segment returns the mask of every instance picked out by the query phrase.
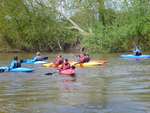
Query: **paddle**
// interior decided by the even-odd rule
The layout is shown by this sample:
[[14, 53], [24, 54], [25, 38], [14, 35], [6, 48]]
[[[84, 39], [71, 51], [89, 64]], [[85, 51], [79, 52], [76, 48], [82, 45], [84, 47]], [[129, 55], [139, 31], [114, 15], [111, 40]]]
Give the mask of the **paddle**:
[[58, 73], [58, 71], [54, 71], [56, 72], [50, 72], [43, 74], [46, 75], [52, 75], [56, 73]]
[[0, 69], [0, 73], [5, 72], [5, 69]]

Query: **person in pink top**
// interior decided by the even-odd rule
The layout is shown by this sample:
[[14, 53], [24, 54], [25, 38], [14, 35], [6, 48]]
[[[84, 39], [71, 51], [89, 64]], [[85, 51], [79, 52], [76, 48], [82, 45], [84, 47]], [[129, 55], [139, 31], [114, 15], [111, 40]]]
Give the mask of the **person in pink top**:
[[62, 55], [58, 55], [56, 58], [56, 61], [55, 59], [54, 63], [56, 66], [56, 67], [62, 64], [63, 64], [63, 59]]

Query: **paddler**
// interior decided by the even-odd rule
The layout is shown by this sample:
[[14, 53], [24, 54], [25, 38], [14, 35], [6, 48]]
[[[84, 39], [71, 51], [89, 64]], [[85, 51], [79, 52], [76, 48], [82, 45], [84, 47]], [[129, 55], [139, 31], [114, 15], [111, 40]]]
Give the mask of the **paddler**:
[[63, 64], [64, 59], [63, 59], [62, 55], [58, 55], [55, 60], [54, 63], [56, 67], [57, 67], [62, 64]]
[[65, 59], [62, 65], [59, 69], [60, 70], [64, 70], [72, 68], [71, 67], [70, 63], [69, 63], [68, 59]]
[[21, 67], [21, 63], [18, 59], [18, 56], [15, 56], [9, 67], [9, 69], [17, 68]]
[[85, 61], [88, 62], [90, 61], [90, 57], [89, 54], [85, 54]]
[[33, 61], [42, 61], [40, 60], [44, 57], [42, 57], [40, 52], [37, 52], [35, 58], [34, 56]]
[[85, 63], [90, 61], [90, 56], [89, 55], [84, 53], [85, 54], [80, 54], [78, 57], [78, 62], [81, 63]]
[[142, 52], [137, 46], [134, 51], [133, 49], [133, 54], [134, 52], [135, 56], [139, 56], [142, 55]]

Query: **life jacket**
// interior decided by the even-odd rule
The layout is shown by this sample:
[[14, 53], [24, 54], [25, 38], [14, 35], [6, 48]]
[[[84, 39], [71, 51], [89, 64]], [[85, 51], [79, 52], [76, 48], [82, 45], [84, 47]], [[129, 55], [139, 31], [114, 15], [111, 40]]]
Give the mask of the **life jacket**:
[[88, 62], [90, 61], [90, 57], [89, 56], [85, 56], [85, 61]]
[[138, 51], [134, 54], [137, 56], [143, 55], [142, 54], [142, 53]]
[[61, 68], [62, 70], [69, 69], [71, 68], [70, 63], [64, 63]]
[[57, 58], [55, 61], [56, 66], [57, 65], [61, 65], [63, 62], [63, 58]]
[[142, 54], [141, 50], [137, 49], [135, 51], [135, 55], [138, 56], [142, 55]]
[[80, 63], [85, 63], [86, 61], [86, 57], [84, 56], [80, 56], [79, 60], [80, 58]]
[[41, 61], [43, 57], [41, 56], [36, 56], [35, 59], [35, 61]]
[[21, 67], [21, 63], [19, 61], [15, 61], [14, 64], [13, 68], [17, 68]]

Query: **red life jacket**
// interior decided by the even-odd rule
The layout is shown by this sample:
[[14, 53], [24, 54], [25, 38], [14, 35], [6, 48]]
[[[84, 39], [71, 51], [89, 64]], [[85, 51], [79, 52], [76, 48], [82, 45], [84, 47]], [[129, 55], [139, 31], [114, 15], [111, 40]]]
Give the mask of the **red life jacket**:
[[69, 69], [71, 68], [70, 63], [64, 63], [61, 68], [62, 70]]
[[80, 63], [85, 63], [86, 62], [86, 58], [87, 57], [83, 56], [78, 59], [80, 59]]
[[90, 57], [89, 56], [85, 56], [85, 61], [88, 62], [90, 61]]
[[63, 63], [63, 59], [61, 58], [57, 58], [55, 62], [56, 65], [61, 65]]

